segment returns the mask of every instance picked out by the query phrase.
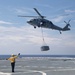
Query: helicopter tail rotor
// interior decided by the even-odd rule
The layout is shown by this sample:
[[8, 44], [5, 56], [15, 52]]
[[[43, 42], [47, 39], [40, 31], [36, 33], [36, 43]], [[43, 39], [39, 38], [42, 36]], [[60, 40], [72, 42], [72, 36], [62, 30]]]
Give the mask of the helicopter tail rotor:
[[67, 21], [69, 22], [64, 21], [66, 24], [67, 25], [71, 27], [70, 22], [72, 20]]
[[71, 27], [70, 23], [68, 23], [72, 20], [67, 21], [69, 22], [63, 21], [67, 24], [66, 25], [62, 30], [62, 31], [66, 31], [70, 30], [69, 25]]

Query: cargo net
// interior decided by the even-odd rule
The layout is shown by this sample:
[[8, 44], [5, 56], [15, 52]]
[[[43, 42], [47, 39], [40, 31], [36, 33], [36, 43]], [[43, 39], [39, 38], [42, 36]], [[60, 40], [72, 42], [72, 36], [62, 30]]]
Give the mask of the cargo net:
[[43, 30], [41, 26], [42, 37], [43, 41], [43, 45], [41, 47], [41, 51], [48, 51], [50, 49], [48, 45], [46, 43], [44, 39], [43, 32]]

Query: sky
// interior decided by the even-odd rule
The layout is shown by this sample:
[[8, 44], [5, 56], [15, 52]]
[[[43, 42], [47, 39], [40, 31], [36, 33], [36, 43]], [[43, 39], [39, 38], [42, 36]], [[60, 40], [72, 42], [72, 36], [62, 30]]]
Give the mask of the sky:
[[[0, 54], [17, 54], [19, 53], [29, 55], [27, 54], [42, 55], [74, 55], [75, 53], [75, 0], [0, 0]], [[62, 34], [59, 33], [59, 31], [50, 29], [45, 29], [43, 28], [44, 39], [45, 39], [46, 45], [47, 45], [51, 48], [50, 49], [49, 51], [41, 51], [41, 46], [45, 45], [43, 42], [42, 37], [41, 29], [39, 28], [34, 29], [34, 27], [28, 24], [27, 23], [28, 19], [29, 20], [33, 18], [26, 18], [28, 17], [22, 18], [23, 17], [18, 17], [18, 15], [33, 16], [38, 16], [38, 15], [34, 10], [33, 8], [37, 8], [37, 9], [42, 15], [46, 16], [46, 19], [51, 21], [56, 25], [63, 28], [66, 24], [65, 25], [64, 21], [68, 22], [70, 20], [71, 29], [70, 31], [62, 32]]]

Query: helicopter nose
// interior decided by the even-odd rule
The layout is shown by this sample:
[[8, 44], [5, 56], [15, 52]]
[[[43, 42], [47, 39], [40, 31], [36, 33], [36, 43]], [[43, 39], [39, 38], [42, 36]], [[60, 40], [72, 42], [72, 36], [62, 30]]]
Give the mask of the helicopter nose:
[[27, 23], [31, 23], [33, 21], [27, 21]]
[[30, 23], [30, 21], [27, 21], [27, 23]]

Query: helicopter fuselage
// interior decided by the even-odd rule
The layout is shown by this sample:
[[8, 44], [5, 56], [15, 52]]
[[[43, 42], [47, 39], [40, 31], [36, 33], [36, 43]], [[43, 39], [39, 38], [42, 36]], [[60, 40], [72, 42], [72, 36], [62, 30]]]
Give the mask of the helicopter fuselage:
[[39, 19], [32, 19], [29, 21], [27, 21], [27, 23], [33, 26], [35, 27], [33, 28], [39, 27], [52, 29], [58, 30], [62, 30], [64, 29], [55, 25], [50, 21], [46, 19], [42, 19], [38, 18]]

